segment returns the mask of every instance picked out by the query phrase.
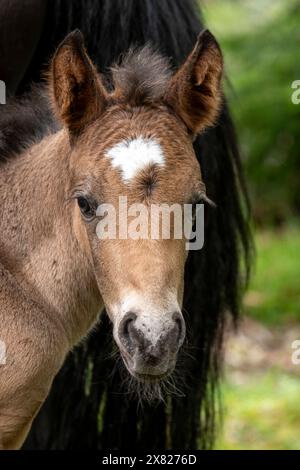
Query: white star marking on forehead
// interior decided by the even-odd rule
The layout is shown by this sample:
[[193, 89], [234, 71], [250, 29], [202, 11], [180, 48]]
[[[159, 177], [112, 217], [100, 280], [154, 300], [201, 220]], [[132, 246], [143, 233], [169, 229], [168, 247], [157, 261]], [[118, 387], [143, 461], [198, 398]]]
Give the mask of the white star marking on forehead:
[[164, 166], [165, 162], [163, 151], [159, 143], [152, 139], [148, 139], [141, 137], [128, 141], [124, 140], [113, 147], [106, 152], [106, 156], [110, 158], [113, 167], [121, 169], [123, 180], [128, 183], [139, 171], [151, 164], [155, 164], [160, 166]]

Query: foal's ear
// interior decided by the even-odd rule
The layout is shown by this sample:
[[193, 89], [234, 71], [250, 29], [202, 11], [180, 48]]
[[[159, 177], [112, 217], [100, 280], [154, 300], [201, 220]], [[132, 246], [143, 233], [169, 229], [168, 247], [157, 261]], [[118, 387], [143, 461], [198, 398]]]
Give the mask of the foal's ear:
[[205, 128], [214, 124], [218, 114], [222, 100], [221, 80], [223, 69], [223, 62], [221, 50], [214, 36], [207, 30], [199, 34], [196, 45], [186, 60], [172, 78], [165, 95], [165, 100], [175, 111], [185, 123], [191, 133], [196, 134]]
[[50, 74], [50, 81], [55, 111], [73, 136], [77, 134], [88, 124], [101, 114], [105, 108], [108, 94], [104, 87], [96, 70], [85, 50], [83, 37], [80, 31], [76, 30], [68, 35], [59, 46], [52, 60]]

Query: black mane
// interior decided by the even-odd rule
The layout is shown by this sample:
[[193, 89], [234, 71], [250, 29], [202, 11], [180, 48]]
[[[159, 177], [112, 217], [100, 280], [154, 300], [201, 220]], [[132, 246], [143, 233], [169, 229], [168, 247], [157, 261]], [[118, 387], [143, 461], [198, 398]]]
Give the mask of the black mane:
[[171, 65], [168, 59], [158, 52], [149, 43], [145, 46], [137, 48], [132, 48], [120, 59], [119, 63], [117, 63], [110, 68], [112, 78], [113, 86], [121, 90], [123, 98], [127, 101], [135, 105], [144, 104], [162, 99], [172, 74]]
[[58, 130], [60, 126], [52, 113], [45, 88], [39, 85], [35, 85], [30, 92], [28, 92], [21, 98], [15, 98], [10, 100], [8, 104], [0, 106], [0, 161], [6, 161], [16, 156], [33, 143], [40, 141], [45, 136]]

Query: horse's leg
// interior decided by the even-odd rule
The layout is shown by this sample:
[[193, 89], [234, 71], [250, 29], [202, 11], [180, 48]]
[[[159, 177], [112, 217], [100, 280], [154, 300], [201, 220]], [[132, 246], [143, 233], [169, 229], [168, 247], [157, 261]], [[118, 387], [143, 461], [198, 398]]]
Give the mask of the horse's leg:
[[61, 366], [69, 347], [65, 332], [60, 324], [55, 321], [55, 314], [48, 312], [32, 301], [6, 269], [0, 263], [0, 340], [6, 345], [6, 359], [0, 367], [0, 448], [9, 449], [15, 449], [20, 447], [24, 441], [29, 431], [33, 420], [49, 392], [54, 377]]
[[1, 0], [0, 7], [0, 80], [4, 81], [6, 85], [8, 93], [14, 93], [23, 77], [31, 60], [40, 38], [44, 22], [47, 4], [47, 0]]

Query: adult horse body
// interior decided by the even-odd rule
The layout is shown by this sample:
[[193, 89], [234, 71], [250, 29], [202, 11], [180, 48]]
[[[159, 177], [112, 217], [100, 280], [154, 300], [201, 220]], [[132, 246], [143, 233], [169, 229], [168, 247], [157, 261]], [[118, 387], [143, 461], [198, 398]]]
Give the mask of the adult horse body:
[[[239, 201], [238, 191], [242, 180], [235, 138], [227, 108], [224, 102], [216, 127], [198, 137], [194, 146], [210, 194], [220, 209], [210, 212], [206, 218], [205, 247], [201, 252], [193, 252], [189, 258], [186, 271], [186, 286], [184, 304], [190, 329], [189, 342], [193, 357], [186, 356], [184, 364], [186, 385], [185, 396], [170, 398], [166, 406], [162, 404], [155, 408], [146, 405], [141, 413], [137, 408], [135, 400], [127, 400], [119, 393], [122, 380], [118, 370], [107, 380], [108, 375], [114, 367], [115, 359], [108, 356], [112, 346], [105, 339], [110, 336], [110, 326], [105, 317], [97, 331], [91, 335], [78, 351], [69, 358], [55, 382], [51, 394], [36, 421], [27, 444], [27, 448], [53, 448], [120, 447], [139, 446], [147, 449], [168, 446], [193, 448], [198, 445], [207, 446], [211, 443], [214, 414], [213, 397], [221, 359], [220, 349], [224, 320], [224, 313], [227, 309], [237, 315], [240, 286], [240, 246], [248, 250], [248, 232]], [[7, 90], [22, 92], [31, 79], [39, 80], [41, 67], [66, 33], [77, 27], [83, 31], [89, 50], [99, 69], [103, 70], [133, 44], [144, 44], [149, 39], [171, 58], [174, 65], [181, 63], [193, 45], [202, 26], [193, 0], [147, 0], [138, 3], [130, 0], [98, 0], [75, 0], [68, 2], [57, 0], [46, 2], [32, 0], [36, 9], [36, 15], [18, 15], [22, 20], [18, 27], [11, 29], [0, 27], [4, 35], [2, 42], [10, 69], [7, 79]], [[19, 38], [13, 37], [26, 29], [26, 20], [38, 22], [30, 26], [32, 34], [26, 40], [31, 41], [26, 58], [28, 64], [25, 75], [13, 48]], [[14, 128], [21, 135], [34, 133], [31, 118], [51, 127], [53, 123], [48, 121], [49, 114], [39, 114], [36, 108], [34, 114], [30, 109], [21, 121], [15, 113]], [[47, 17], [39, 37], [39, 20]], [[16, 78], [23, 74], [23, 79], [16, 84]], [[0, 20], [3, 6], [5, 1], [1, 3]], [[5, 119], [3, 106], [0, 113]], [[20, 8], [20, 2], [15, 2], [15, 6]]]

